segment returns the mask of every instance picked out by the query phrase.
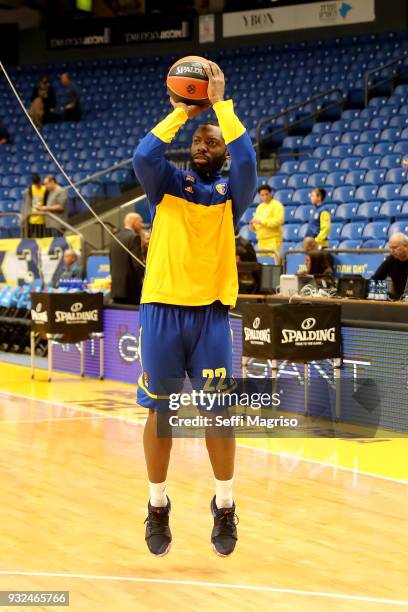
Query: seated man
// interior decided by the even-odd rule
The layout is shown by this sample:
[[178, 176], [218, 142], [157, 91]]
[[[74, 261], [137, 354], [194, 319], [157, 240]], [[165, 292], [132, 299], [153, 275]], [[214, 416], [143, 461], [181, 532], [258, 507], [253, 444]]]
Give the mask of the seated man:
[[323, 204], [326, 196], [326, 190], [319, 187], [317, 187], [312, 190], [310, 197], [310, 202], [316, 209], [311, 218], [308, 224], [305, 236], [314, 238], [320, 247], [328, 247], [328, 239], [330, 232], [331, 222], [331, 218], [328, 205]]
[[378, 268], [372, 278], [374, 280], [384, 280], [387, 278], [391, 278], [393, 285], [393, 290], [390, 296], [394, 299], [400, 299], [408, 289], [408, 236], [399, 232], [392, 235], [389, 240], [389, 246], [390, 254]]
[[78, 279], [82, 279], [83, 276], [81, 267], [78, 261], [78, 257], [76, 253], [73, 249], [68, 249], [64, 251], [63, 260], [63, 267], [58, 266], [54, 274], [51, 282], [53, 287], [57, 288], [59, 285], [61, 280], [74, 278]]

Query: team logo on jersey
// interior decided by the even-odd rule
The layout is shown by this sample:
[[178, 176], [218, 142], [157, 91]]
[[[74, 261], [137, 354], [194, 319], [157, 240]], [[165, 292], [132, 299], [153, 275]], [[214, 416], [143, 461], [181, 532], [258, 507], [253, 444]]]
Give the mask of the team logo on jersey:
[[145, 386], [148, 387], [149, 383], [149, 376], [147, 372], [145, 370], [143, 373], [143, 381]]
[[227, 187], [226, 183], [220, 183], [222, 184], [217, 184], [216, 187], [217, 192], [222, 195], [225, 195], [227, 191]]
[[185, 192], [186, 191], [192, 194], [194, 193], [192, 186], [188, 185], [190, 186], [186, 186], [185, 188]]
[[188, 174], [185, 176], [185, 180], [188, 181], [192, 182], [194, 183], [196, 179], [195, 178], [193, 175]]

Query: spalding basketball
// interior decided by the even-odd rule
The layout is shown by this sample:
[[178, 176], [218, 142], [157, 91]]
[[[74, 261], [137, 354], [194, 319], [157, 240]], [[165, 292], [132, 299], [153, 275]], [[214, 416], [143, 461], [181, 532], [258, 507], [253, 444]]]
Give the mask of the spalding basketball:
[[175, 101], [191, 105], [204, 105], [209, 102], [207, 93], [208, 83], [208, 79], [203, 67], [203, 64], [209, 63], [205, 58], [198, 56], [186, 56], [173, 64], [169, 71], [166, 81], [168, 92]]

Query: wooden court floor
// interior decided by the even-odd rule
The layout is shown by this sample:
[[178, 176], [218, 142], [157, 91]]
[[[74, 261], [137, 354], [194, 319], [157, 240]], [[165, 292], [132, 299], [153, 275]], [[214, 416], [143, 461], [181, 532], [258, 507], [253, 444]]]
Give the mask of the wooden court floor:
[[375, 611], [408, 608], [408, 491], [407, 440], [386, 438], [370, 440], [305, 440], [240, 440], [234, 492], [239, 518], [239, 540], [235, 554], [226, 560], [215, 556], [210, 547], [211, 518], [208, 505], [213, 494], [213, 482], [203, 440], [175, 440], [169, 477], [169, 493], [173, 506], [172, 516], [173, 546], [169, 555], [159, 560], [148, 554], [144, 540], [147, 493], [142, 445], [143, 411], [134, 406], [134, 386], [108, 381], [96, 381], [58, 374], [50, 385], [41, 372], [37, 381], [31, 382], [28, 369], [0, 363], [0, 590], [70, 590], [70, 611], [115, 612], [139, 610], [272, 610], [283, 611], [348, 610]]

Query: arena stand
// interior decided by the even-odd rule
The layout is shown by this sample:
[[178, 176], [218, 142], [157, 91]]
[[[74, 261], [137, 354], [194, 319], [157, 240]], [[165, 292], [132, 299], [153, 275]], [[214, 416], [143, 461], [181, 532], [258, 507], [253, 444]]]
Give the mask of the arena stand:
[[[221, 50], [211, 56], [223, 67], [227, 81], [227, 94], [233, 97], [239, 113], [255, 144], [259, 122], [272, 115], [282, 113], [275, 123], [283, 129], [274, 143], [275, 172], [260, 176], [260, 182], [267, 181], [286, 208], [283, 251], [299, 247], [311, 212], [307, 197], [313, 185], [325, 186], [332, 206], [332, 226], [330, 248], [383, 248], [391, 232], [408, 230], [407, 174], [401, 167], [401, 159], [408, 151], [408, 85], [398, 85], [391, 94], [373, 97], [364, 108], [364, 75], [370, 70], [401, 56], [408, 51], [407, 32], [391, 32], [298, 43]], [[81, 101], [84, 112], [83, 120], [77, 123], [58, 122], [46, 125], [40, 130], [66, 170], [89, 201], [117, 196], [135, 180], [129, 159], [138, 141], [169, 109], [167, 97], [163, 95], [163, 81], [156, 76], [165, 73], [176, 56], [85, 61], [55, 66], [51, 64], [11, 68], [11, 75], [27, 107], [31, 91], [43, 74], [47, 75], [60, 96], [58, 74], [67, 70], [81, 90]], [[23, 191], [30, 182], [31, 173], [55, 174], [59, 183], [66, 184], [21, 112], [16, 111], [15, 100], [2, 79], [0, 86], [2, 105], [1, 117], [12, 135], [12, 143], [0, 146], [0, 238], [20, 237], [19, 215]], [[344, 91], [343, 110], [336, 103], [324, 122], [324, 112], [311, 122], [304, 106], [289, 118], [298, 121], [298, 136], [285, 130], [284, 109], [335, 88]], [[173, 153], [186, 153], [196, 122], [190, 122], [178, 136]], [[254, 242], [255, 238], [247, 225], [257, 205], [256, 199], [240, 222], [240, 234]], [[84, 206], [71, 193], [70, 213], [77, 213]], [[261, 131], [261, 137], [268, 138], [268, 127]]]

